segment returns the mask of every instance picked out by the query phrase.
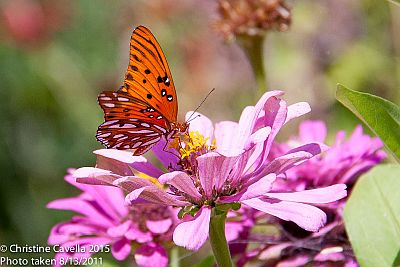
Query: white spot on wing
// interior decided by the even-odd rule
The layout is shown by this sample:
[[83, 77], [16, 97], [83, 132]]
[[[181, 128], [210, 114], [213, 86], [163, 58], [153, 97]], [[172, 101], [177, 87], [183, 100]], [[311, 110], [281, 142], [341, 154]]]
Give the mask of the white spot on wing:
[[136, 148], [140, 146], [141, 146], [142, 142], [139, 142], [135, 143], [132, 147], [132, 148]]
[[144, 146], [158, 142], [160, 139], [160, 137], [153, 139], [145, 143], [143, 143], [143, 147]]
[[106, 107], [112, 108], [115, 107], [115, 104], [111, 103], [104, 103], [103, 105]]
[[105, 122], [101, 125], [104, 126], [105, 126], [116, 123], [118, 121], [116, 120], [113, 120]]
[[156, 129], [160, 130], [162, 133], [166, 133], [166, 129], [157, 125], [153, 125]]
[[121, 128], [136, 128], [136, 125], [127, 123], [128, 124], [124, 124]]
[[144, 127], [148, 127], [146, 128], [150, 127], [150, 125], [146, 123], [142, 123], [140, 124]]
[[118, 99], [117, 97], [118, 101], [124, 102], [128, 102], [130, 100], [128, 98], [122, 97], [118, 97]]
[[150, 137], [153, 136], [157, 136], [161, 134], [157, 132], [153, 132], [155, 133], [145, 135]]
[[135, 132], [131, 131], [129, 132], [133, 133], [138, 134], [153, 133], [155, 131], [149, 130], [141, 130], [137, 131], [133, 131]]
[[97, 136], [97, 137], [101, 138], [105, 138], [111, 135], [111, 133], [104, 133]]

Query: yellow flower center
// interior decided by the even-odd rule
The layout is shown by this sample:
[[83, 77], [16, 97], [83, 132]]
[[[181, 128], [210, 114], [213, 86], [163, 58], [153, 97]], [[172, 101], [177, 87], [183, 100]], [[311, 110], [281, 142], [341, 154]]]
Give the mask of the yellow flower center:
[[196, 153], [201, 152], [205, 153], [216, 149], [216, 143], [214, 139], [212, 143], [213, 144], [209, 145], [207, 143], [209, 139], [208, 137], [206, 138], [201, 134], [197, 131], [193, 132], [194, 131], [190, 132], [189, 131], [189, 135], [185, 135], [184, 140], [183, 138], [184, 147], [181, 147], [179, 150], [182, 160], [183, 159], [190, 156], [193, 152], [193, 154], [198, 154]]

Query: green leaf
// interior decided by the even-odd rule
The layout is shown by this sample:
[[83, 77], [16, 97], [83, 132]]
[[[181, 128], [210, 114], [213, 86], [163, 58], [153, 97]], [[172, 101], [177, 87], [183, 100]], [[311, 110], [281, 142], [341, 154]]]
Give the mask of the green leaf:
[[228, 211], [232, 209], [232, 210], [236, 210], [235, 211], [240, 209], [241, 205], [241, 203], [239, 202], [232, 202], [234, 203], [230, 203], [218, 204], [216, 205], [215, 208], [220, 211]]
[[393, 266], [399, 266], [400, 264], [400, 249], [392, 265]]
[[188, 214], [192, 216], [193, 218], [199, 210], [199, 207], [197, 206], [186, 206], [182, 208], [181, 208], [179, 212], [178, 213], [178, 218], [181, 219], [186, 215]]
[[390, 164], [378, 166], [360, 178], [353, 190], [344, 210], [344, 217], [346, 230], [358, 261], [361, 266], [392, 266], [398, 255], [400, 248], [400, 196], [399, 192], [400, 184], [400, 165]]
[[211, 255], [205, 258], [197, 264], [196, 263], [195, 267], [213, 267], [214, 265], [214, 257], [215, 256]]
[[339, 84], [336, 93], [336, 98], [345, 106], [349, 109], [367, 125], [369, 126], [374, 133], [380, 137], [387, 147], [395, 156], [400, 162], [400, 107], [389, 101], [380, 97], [369, 94], [351, 90]]

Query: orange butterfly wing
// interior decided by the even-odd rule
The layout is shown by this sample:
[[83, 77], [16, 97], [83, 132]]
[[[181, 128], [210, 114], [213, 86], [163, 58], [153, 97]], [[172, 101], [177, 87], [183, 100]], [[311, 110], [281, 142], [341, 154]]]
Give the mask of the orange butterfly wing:
[[125, 77], [124, 85], [121, 90], [126, 92], [134, 97], [142, 100], [156, 109], [170, 122], [176, 122], [178, 109], [176, 92], [170, 70], [162, 49], [153, 35], [150, 30], [143, 26], [138, 26], [133, 32], [130, 44], [130, 62]]
[[130, 44], [130, 61], [125, 77], [124, 85], [116, 92], [106, 91], [101, 93], [98, 97], [99, 103], [104, 112], [104, 116], [105, 122], [99, 126], [96, 136], [99, 141], [108, 148], [127, 149], [133, 149], [134, 155], [139, 155], [144, 153], [157, 143], [163, 135], [167, 136], [170, 132], [172, 128], [171, 123], [176, 123], [178, 110], [176, 93], [171, 74], [166, 60], [161, 48], [152, 33], [145, 26], [139, 26], [133, 32]]
[[[133, 154], [138, 155], [143, 154], [161, 139], [162, 135], [165, 135], [168, 131], [164, 117], [158, 112], [139, 100], [134, 98], [127, 94], [122, 92], [102, 92], [98, 98], [100, 104], [105, 114], [105, 122], [99, 126], [96, 136], [99, 141], [108, 148], [125, 149], [133, 149]], [[150, 118], [155, 120], [149, 120]]]

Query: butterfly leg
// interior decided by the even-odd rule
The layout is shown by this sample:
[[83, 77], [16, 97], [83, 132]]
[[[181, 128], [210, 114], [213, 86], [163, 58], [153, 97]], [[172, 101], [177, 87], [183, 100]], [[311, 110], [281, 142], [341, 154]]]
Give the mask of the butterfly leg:
[[[171, 139], [171, 135], [168, 136], [170, 137], [166, 136], [165, 137], [166, 142], [163, 148], [163, 151], [171, 154], [175, 156], [180, 160], [181, 159], [180, 155], [178, 155], [168, 150], [170, 149], [166, 147], [170, 144], [169, 143], [168, 140]], [[179, 149], [177, 149], [175, 147], [175, 151], [176, 149], [178, 153], [179, 153]], [[180, 147], [180, 143], [179, 141], [179, 145]], [[173, 138], [174, 140], [176, 139], [174, 138]]]

